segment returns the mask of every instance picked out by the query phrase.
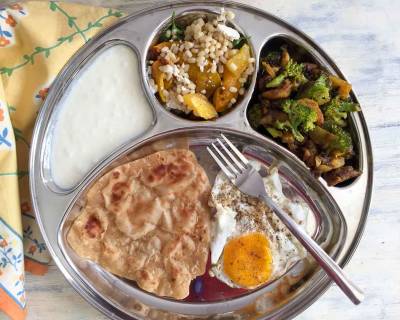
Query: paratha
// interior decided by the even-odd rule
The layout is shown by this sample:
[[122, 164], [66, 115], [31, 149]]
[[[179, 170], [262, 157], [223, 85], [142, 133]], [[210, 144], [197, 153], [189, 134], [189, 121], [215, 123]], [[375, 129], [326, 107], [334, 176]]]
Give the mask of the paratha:
[[191, 280], [200, 275], [204, 274], [209, 253], [210, 237], [210, 209], [207, 203], [209, 198], [211, 188], [209, 180], [203, 168], [199, 165], [195, 156], [191, 151], [183, 149], [172, 149], [157, 152], [140, 159], [116, 167], [99, 179], [88, 191], [78, 217], [73, 223], [67, 235], [68, 243], [78, 255], [96, 262], [107, 270], [119, 276], [136, 281], [140, 288], [161, 296], [183, 299], [188, 295]]

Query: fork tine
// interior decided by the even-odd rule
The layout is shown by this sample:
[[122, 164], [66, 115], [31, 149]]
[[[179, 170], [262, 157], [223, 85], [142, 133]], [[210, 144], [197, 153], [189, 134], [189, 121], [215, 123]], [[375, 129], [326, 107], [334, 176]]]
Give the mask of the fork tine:
[[231, 180], [235, 178], [235, 177], [221, 161], [215, 153], [208, 147], [207, 148], [207, 149], [209, 153], [213, 158], [216, 162], [220, 168], [225, 174]]
[[216, 140], [221, 146], [229, 157], [232, 159], [239, 169], [244, 170], [245, 170], [245, 168], [237, 159], [228, 149], [222, 142], [221, 140], [217, 138]]
[[225, 135], [221, 133], [221, 135], [222, 137], [231, 148], [234, 152], [243, 162], [246, 166], [249, 162], [248, 161], [240, 151], [224, 136]]
[[216, 143], [212, 143], [212, 145], [219, 155], [225, 162], [226, 164], [232, 172], [236, 175], [240, 174], [239, 173], [239, 172], [230, 160], [228, 160], [225, 156], [218, 148], [215, 144]]

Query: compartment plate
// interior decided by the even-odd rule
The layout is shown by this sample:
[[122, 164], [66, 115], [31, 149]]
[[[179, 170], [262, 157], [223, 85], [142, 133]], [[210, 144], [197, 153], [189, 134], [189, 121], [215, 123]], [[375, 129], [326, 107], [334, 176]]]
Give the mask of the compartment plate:
[[[258, 62], [261, 49], [267, 40], [279, 34], [290, 37], [316, 57], [329, 71], [344, 78], [339, 69], [328, 55], [303, 33], [279, 19], [267, 13], [248, 6], [231, 2], [219, 3], [208, 2], [204, 4], [186, 2], [165, 5], [128, 16], [106, 30], [78, 51], [63, 69], [55, 81], [37, 119], [33, 137], [30, 164], [30, 184], [33, 205], [40, 228], [55, 262], [68, 280], [83, 297], [111, 318], [132, 319], [154, 314], [154, 320], [174, 315], [178, 319], [182, 313], [203, 314], [197, 304], [187, 307], [174, 308], [175, 312], [155, 310], [169, 310], [168, 300], [162, 299], [155, 304], [154, 296], [142, 293], [140, 300], [148, 306], [142, 305], [130, 295], [121, 298], [128, 312], [121, 309], [115, 301], [100, 296], [95, 288], [89, 285], [84, 278], [78, 275], [75, 268], [63, 252], [62, 233], [59, 232], [63, 217], [80, 193], [116, 159], [121, 159], [153, 136], [173, 130], [187, 128], [187, 132], [192, 132], [195, 124], [197, 132], [208, 129], [210, 133], [222, 128], [240, 136], [254, 135], [254, 141], [274, 151], [287, 161], [309, 176], [302, 162], [281, 146], [253, 131], [246, 120], [246, 110], [255, 81], [255, 75], [249, 92], [236, 108], [223, 117], [213, 122], [196, 122], [178, 119], [162, 108], [150, 90], [145, 78], [146, 70], [146, 52], [154, 35], [174, 10], [178, 16], [182, 12], [204, 10], [218, 12], [223, 5], [236, 13], [236, 23], [250, 36], [255, 56]], [[127, 143], [108, 156], [92, 170], [76, 188], [67, 192], [59, 192], [52, 187], [51, 177], [47, 174], [44, 166], [47, 155], [46, 150], [51, 143], [52, 119], [59, 97], [87, 59], [103, 47], [125, 42], [135, 49], [141, 64], [144, 91], [154, 108], [156, 120], [152, 128], [138, 139]], [[352, 184], [343, 188], [328, 188], [314, 179], [315, 187], [323, 193], [325, 189], [333, 197], [343, 213], [348, 227], [346, 239], [340, 252], [340, 246], [331, 252], [343, 267], [348, 262], [357, 246], [363, 230], [368, 212], [372, 188], [372, 154], [370, 140], [362, 112], [352, 115], [352, 121], [359, 137], [360, 163], [363, 174]], [[219, 313], [235, 310], [234, 314], [241, 318], [258, 316], [265, 319], [280, 318], [289, 319], [304, 310], [329, 287], [330, 281], [318, 268], [305, 283], [296, 287], [286, 301], [279, 301], [279, 306], [267, 306], [266, 301], [250, 299], [235, 303], [235, 300], [225, 302], [223, 309], [214, 309]], [[119, 280], [109, 275], [107, 285], [103, 289], [109, 292]], [[104, 271], [100, 268], [96, 268], [100, 276]], [[229, 313], [228, 318], [232, 318], [233, 314]], [[331, 205], [336, 206], [334, 200]]]

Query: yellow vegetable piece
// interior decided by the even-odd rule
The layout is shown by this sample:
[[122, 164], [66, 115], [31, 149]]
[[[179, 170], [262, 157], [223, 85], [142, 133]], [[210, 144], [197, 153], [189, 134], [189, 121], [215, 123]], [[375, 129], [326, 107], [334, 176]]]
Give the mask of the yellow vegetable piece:
[[164, 87], [166, 90], [170, 90], [173, 86], [174, 82], [173, 83], [173, 79], [172, 77], [168, 80], [165, 79], [164, 82]]
[[160, 71], [159, 68], [161, 66], [161, 62], [158, 60], [152, 64], [152, 76], [154, 80], [157, 85], [157, 91], [161, 100], [161, 101], [165, 103], [167, 101], [166, 98], [163, 93], [163, 90], [166, 89], [164, 85], [164, 80], [166, 76], [166, 74]]
[[188, 74], [191, 81], [196, 82], [198, 75], [200, 72], [200, 70], [197, 64], [193, 63], [191, 64], [189, 64]]
[[173, 42], [165, 41], [167, 42], [161, 42], [156, 45], [153, 46], [152, 49], [159, 53], [160, 53], [162, 48], [166, 47], [170, 48], [172, 46]]
[[201, 94], [197, 93], [190, 93], [192, 94], [187, 94], [183, 96], [184, 102], [188, 109], [192, 110], [194, 114], [195, 115], [204, 119], [212, 119], [218, 117], [218, 115], [213, 105], [208, 101], [207, 97]]
[[221, 83], [221, 79], [219, 73], [203, 72], [198, 75], [198, 77], [196, 81], [196, 91], [201, 93], [202, 89], [206, 91], [205, 95], [208, 97], [212, 96], [212, 95], [218, 86], [219, 87]]
[[[250, 47], [245, 43], [236, 55], [229, 59], [225, 65], [222, 84], [222, 87], [220, 87], [214, 92], [213, 99], [213, 103], [217, 112], [221, 112], [225, 110], [228, 106], [231, 100], [237, 98], [240, 87], [239, 79], [247, 68], [249, 64], [250, 54]], [[236, 92], [231, 92], [230, 89], [232, 87], [236, 88]], [[224, 87], [225, 89], [221, 88]]]
[[333, 88], [338, 88], [338, 93], [340, 97], [340, 98], [345, 99], [349, 97], [350, 92], [352, 88], [351, 84], [340, 78], [332, 75], [330, 75], [329, 78], [331, 80]]
[[[232, 99], [236, 99], [238, 95], [238, 91], [240, 87], [239, 77], [238, 77], [227, 69], [225, 69], [223, 76], [223, 82], [222, 84], [225, 89], [220, 87], [214, 92], [213, 99], [213, 103], [215, 108], [217, 112], [223, 112], [227, 108], [229, 104]], [[231, 87], [235, 87], [237, 90], [236, 92], [232, 92], [228, 89]]]
[[221, 84], [221, 78], [219, 74], [215, 72], [215, 73], [208, 72], [208, 69], [206, 69], [202, 72], [199, 67], [195, 64], [190, 64], [188, 72], [190, 80], [196, 84], [196, 92], [200, 93], [204, 90], [206, 91], [205, 95], [210, 98], [214, 92]]
[[238, 53], [229, 59], [225, 65], [229, 70], [231, 72], [238, 78], [239, 78], [241, 74], [245, 71], [249, 64], [250, 52], [250, 47], [246, 44], [241, 47], [241, 48]]

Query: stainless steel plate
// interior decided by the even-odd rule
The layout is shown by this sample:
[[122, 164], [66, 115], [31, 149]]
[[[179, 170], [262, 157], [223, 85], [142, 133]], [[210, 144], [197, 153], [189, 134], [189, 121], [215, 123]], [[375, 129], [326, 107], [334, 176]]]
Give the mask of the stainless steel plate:
[[[216, 318], [218, 313], [223, 314], [229, 319], [233, 317], [243, 318], [258, 317], [267, 319], [290, 318], [302, 311], [323, 293], [330, 285], [328, 278], [315, 266], [307, 265], [309, 271], [300, 282], [288, 279], [290, 273], [275, 283], [249, 295], [220, 303], [203, 305], [182, 303], [156, 297], [125, 283], [92, 263], [81, 261], [69, 250], [64, 241], [65, 229], [73, 216], [75, 201], [95, 179], [111, 167], [126, 160], [140, 152], [161, 144], [164, 148], [181, 142], [177, 137], [184, 138], [188, 146], [199, 153], [204, 143], [208, 143], [220, 130], [230, 134], [238, 145], [247, 146], [247, 152], [267, 162], [274, 158], [280, 159], [282, 173], [289, 170], [294, 172], [299, 189], [306, 193], [329, 222], [321, 225], [321, 231], [317, 236], [318, 241], [325, 243], [327, 251], [343, 266], [347, 263], [358, 244], [368, 212], [372, 187], [372, 159], [370, 142], [362, 112], [351, 116], [353, 134], [359, 153], [359, 168], [364, 172], [360, 177], [345, 187], [326, 187], [323, 181], [317, 181], [309, 174], [303, 163], [281, 146], [253, 131], [246, 120], [246, 111], [255, 82], [255, 74], [248, 93], [234, 110], [213, 122], [196, 122], [180, 119], [165, 110], [154, 97], [148, 85], [146, 75], [146, 53], [156, 33], [168, 20], [173, 10], [179, 15], [194, 11], [217, 12], [224, 6], [235, 12], [237, 26], [251, 37], [250, 41], [257, 61], [264, 45], [274, 37], [283, 36], [306, 50], [332, 73], [344, 77], [336, 65], [317, 45], [301, 32], [275, 17], [256, 9], [234, 3], [203, 3], [176, 3], [145, 11], [126, 17], [84, 46], [68, 63], [57, 78], [38, 117], [33, 138], [30, 166], [31, 191], [35, 213], [48, 247], [56, 263], [67, 279], [84, 298], [110, 317], [124, 319], [130, 318], [163, 319], [181, 318], [183, 314], [200, 315]], [[52, 133], [57, 115], [57, 103], [69, 84], [91, 58], [106, 47], [122, 43], [128, 45], [137, 53], [143, 80], [143, 90], [153, 107], [154, 123], [150, 130], [139, 137], [135, 137], [106, 157], [76, 186], [69, 190], [62, 190], [52, 181], [50, 156], [52, 141]], [[305, 266], [296, 266], [291, 272], [297, 271]], [[225, 318], [221, 314], [218, 319]]]

